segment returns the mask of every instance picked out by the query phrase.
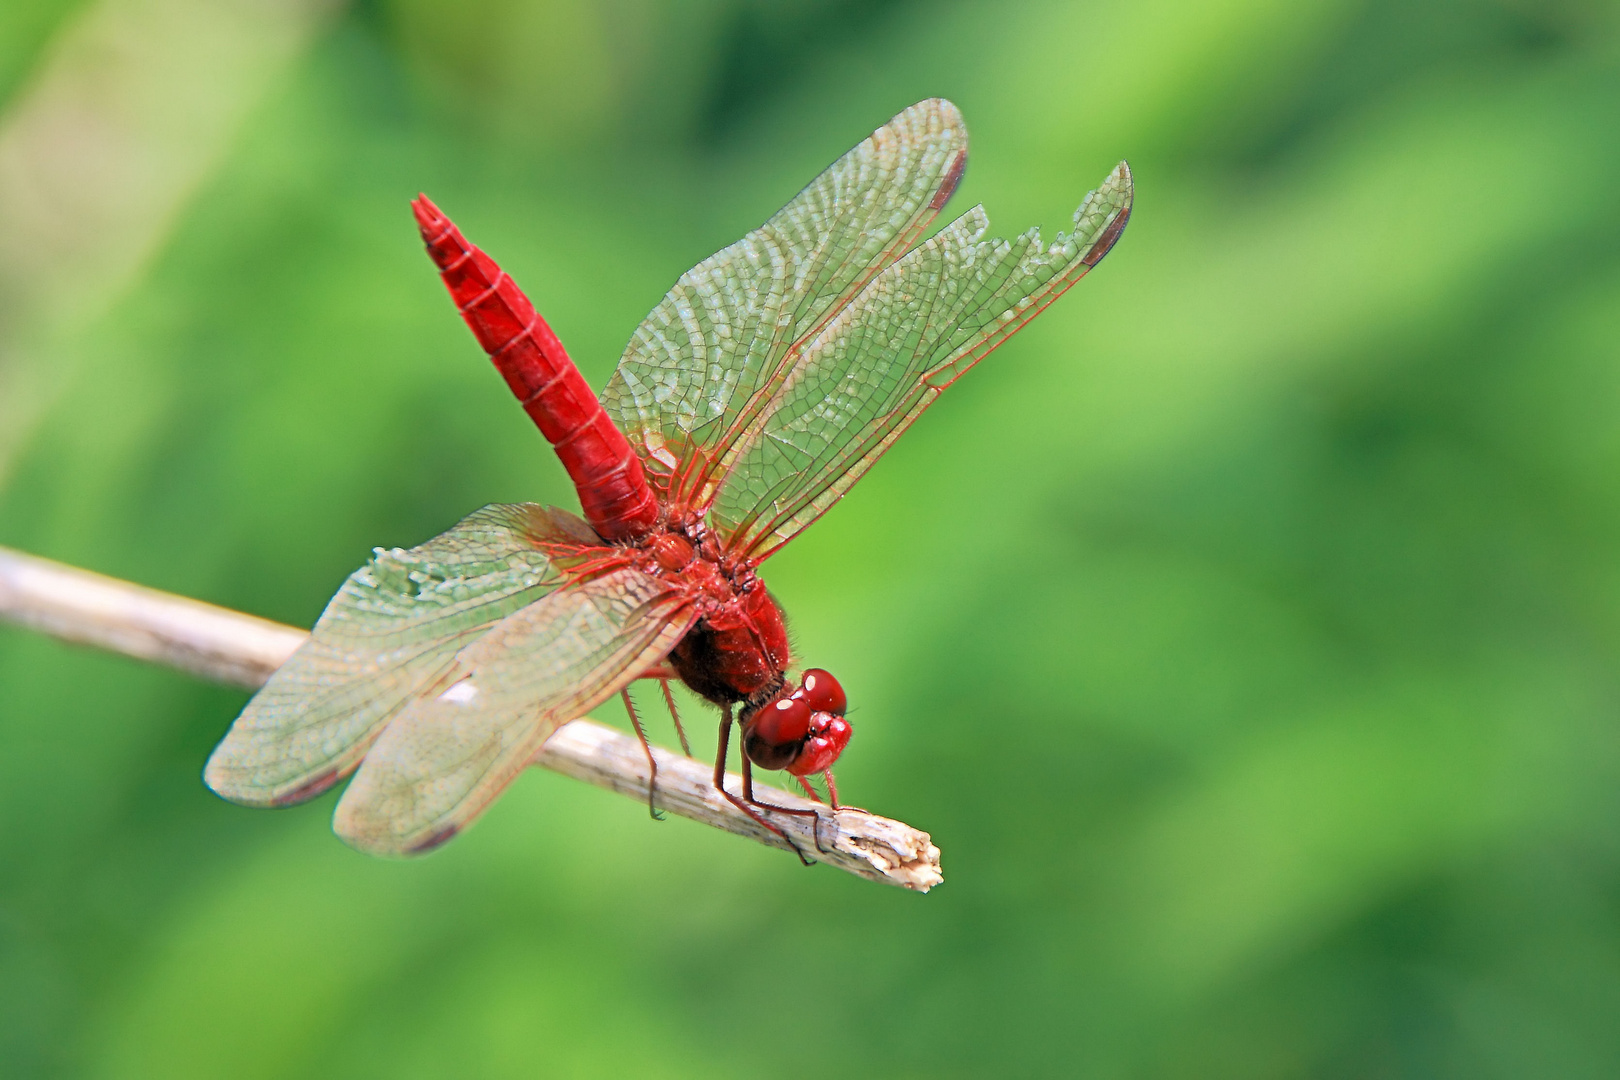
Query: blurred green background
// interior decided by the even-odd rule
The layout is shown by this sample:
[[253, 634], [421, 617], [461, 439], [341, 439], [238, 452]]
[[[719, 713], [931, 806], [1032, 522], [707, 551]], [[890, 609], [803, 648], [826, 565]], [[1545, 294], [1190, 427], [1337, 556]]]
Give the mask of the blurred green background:
[[331, 797], [275, 814], [225, 805], [200, 785], [201, 764], [247, 695], [0, 627], [0, 1072], [9, 1077], [521, 1077], [546, 1076], [1615, 1077], [1620, 1067], [1620, 26], [1614, 7], [1575, 0], [1160, 0], [1083, 3], [415, 0], [8, 0], [0, 15], [0, 543], [305, 626], [373, 545], [411, 545], [488, 501], [574, 502], [562, 472], [456, 318], [417, 240], [406, 200], [424, 190], [517, 276], [599, 387], [639, 318], [685, 268], [757, 224], [833, 158], [905, 105], [932, 94], [957, 100], [974, 135], [974, 160], [953, 209], [984, 201], [1000, 234], [1065, 227], [1075, 203], [1123, 156], [1139, 178], [1134, 223], [1100, 271], [945, 396], [841, 506], [767, 565], [805, 661], [833, 669], [851, 693], [858, 735], [838, 774], [846, 798], [927, 828], [943, 849], [947, 884], [927, 897], [885, 890], [541, 772], [525, 775], [473, 831], [430, 859], [388, 864], [349, 851], [328, 831]]

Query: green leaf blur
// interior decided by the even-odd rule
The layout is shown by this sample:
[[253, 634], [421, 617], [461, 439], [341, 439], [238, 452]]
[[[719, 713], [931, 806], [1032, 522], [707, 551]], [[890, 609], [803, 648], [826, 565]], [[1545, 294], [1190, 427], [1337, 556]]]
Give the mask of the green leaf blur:
[[[819, 869], [546, 773], [526, 775], [468, 835], [421, 862], [382, 863], [330, 835], [331, 796], [286, 812], [247, 811], [214, 798], [198, 774], [246, 695], [0, 627], [0, 1073], [8, 1077], [796, 1077], [1579, 1078], [1620, 1076], [1620, 23], [1613, 6], [1579, 0], [948, 2], [367, 0], [328, 16], [221, 122], [128, 271], [89, 283], [31, 275], [35, 253], [4, 248], [0, 361], [47, 390], [0, 404], [0, 543], [305, 626], [373, 545], [412, 545], [489, 501], [573, 502], [565, 477], [453, 312], [416, 237], [407, 200], [424, 190], [515, 275], [599, 387], [638, 320], [682, 271], [759, 222], [848, 146], [917, 98], [952, 97], [973, 131], [974, 160], [953, 209], [984, 201], [997, 234], [1056, 229], [1120, 157], [1137, 176], [1136, 214], [1116, 252], [1076, 290], [957, 385], [840, 506], [766, 565], [804, 661], [839, 674], [858, 733], [838, 773], [845, 797], [932, 831], [948, 882], [922, 898]], [[62, 41], [91, 19], [188, 0], [15, 0], [0, 16], [0, 151]], [[205, 79], [164, 100], [180, 111], [222, 90]], [[97, 191], [135, 182], [85, 163]]]

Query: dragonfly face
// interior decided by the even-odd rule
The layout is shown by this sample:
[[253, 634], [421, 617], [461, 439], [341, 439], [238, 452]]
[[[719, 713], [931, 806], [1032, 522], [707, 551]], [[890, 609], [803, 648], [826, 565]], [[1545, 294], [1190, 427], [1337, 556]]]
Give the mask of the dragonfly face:
[[835, 678], [823, 669], [810, 669], [804, 673], [799, 687], [758, 707], [745, 709], [741, 719], [744, 732], [744, 751], [754, 764], [767, 769], [783, 769], [796, 776], [809, 776], [827, 771], [846, 747], [853, 730], [843, 715], [847, 706], [845, 694]]
[[[755, 572], [763, 561], [836, 503], [940, 394], [1095, 266], [1112, 247], [1129, 220], [1133, 180], [1123, 161], [1078, 207], [1071, 231], [1045, 243], [1036, 229], [1008, 241], [985, 237], [989, 222], [979, 206], [923, 239], [964, 173], [968, 137], [955, 105], [935, 98], [906, 109], [843, 156], [758, 229], [686, 272], [636, 330], [601, 397], [594, 394], [542, 317], [508, 276], [424, 197], [412, 204], [424, 241], [464, 319], [573, 479], [585, 518], [530, 504], [486, 507], [418, 548], [384, 550], [347, 580], [302, 646], [249, 704], [210, 759], [205, 778], [221, 796], [253, 805], [287, 805], [356, 772], [336, 811], [335, 829], [356, 847], [382, 854], [414, 853], [461, 831], [523, 770], [555, 728], [653, 673], [673, 673], [723, 712], [714, 782], [728, 800], [770, 830], [751, 794], [750, 765], [826, 776], [831, 802], [837, 803], [830, 768], [850, 739], [843, 688], [817, 668], [789, 687], [790, 651], [782, 613]], [[744, 797], [725, 791], [725, 760], [734, 706], [742, 706]]]

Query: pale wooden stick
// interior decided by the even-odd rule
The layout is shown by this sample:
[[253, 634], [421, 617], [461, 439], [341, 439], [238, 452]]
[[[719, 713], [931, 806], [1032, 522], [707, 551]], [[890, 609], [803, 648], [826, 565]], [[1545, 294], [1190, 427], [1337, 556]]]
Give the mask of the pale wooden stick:
[[[187, 598], [165, 593], [0, 547], [0, 617], [57, 637], [173, 667], [210, 679], [250, 688], [260, 687], [308, 636], [305, 631]], [[779, 789], [756, 786], [761, 801], [793, 808], [820, 808], [818, 820], [787, 814], [769, 815], [809, 857], [866, 878], [923, 892], [942, 882], [938, 849], [927, 834], [897, 821], [857, 811], [832, 811]], [[535, 759], [535, 764], [646, 802], [648, 785], [647, 763], [639, 743], [627, 733], [579, 718], [556, 731]], [[783, 841], [731, 805], [714, 789], [709, 765], [654, 746], [658, 769], [657, 795], [660, 806], [676, 814], [784, 849]], [[741, 779], [728, 773], [727, 788], [740, 794]]]
[[248, 688], [260, 687], [307, 637], [306, 631], [6, 549], [0, 547], [0, 616], [59, 638], [170, 666], [212, 680]]

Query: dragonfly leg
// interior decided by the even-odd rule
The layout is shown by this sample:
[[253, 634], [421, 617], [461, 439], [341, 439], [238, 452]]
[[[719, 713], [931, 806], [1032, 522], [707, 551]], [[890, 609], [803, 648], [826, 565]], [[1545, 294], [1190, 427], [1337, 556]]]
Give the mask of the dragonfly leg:
[[689, 758], [693, 756], [679, 716], [667, 677], [659, 680], [665, 701], [673, 721], [684, 755]]
[[751, 804], [759, 808], [773, 810], [791, 815], [809, 817], [813, 819], [813, 837], [818, 851], [825, 854], [826, 850], [819, 838], [819, 827], [821, 820], [819, 812], [813, 809], [792, 808], [760, 801], [754, 797], [752, 785], [751, 763], [745, 753], [742, 762], [742, 774], [744, 786], [743, 797]]
[[835, 811], [840, 810], [850, 810], [871, 815], [871, 812], [863, 808], [846, 805], [839, 802], [834, 776], [830, 768], [823, 771], [827, 783], [831, 808]]
[[751, 778], [747, 756], [743, 754], [744, 799], [733, 795], [725, 787], [725, 769], [732, 718], [730, 706], [723, 706], [718, 738], [718, 748], [714, 772], [713, 783], [722, 796], [757, 823], [779, 836], [798, 856], [805, 866], [813, 865], [813, 861], [808, 859], [783, 829], [767, 820], [754, 808], [751, 793]]
[[664, 820], [663, 816], [655, 806], [656, 781], [658, 768], [627, 687], [620, 693], [634, 729], [643, 749], [650, 767], [648, 798], [649, 813], [654, 820]]

